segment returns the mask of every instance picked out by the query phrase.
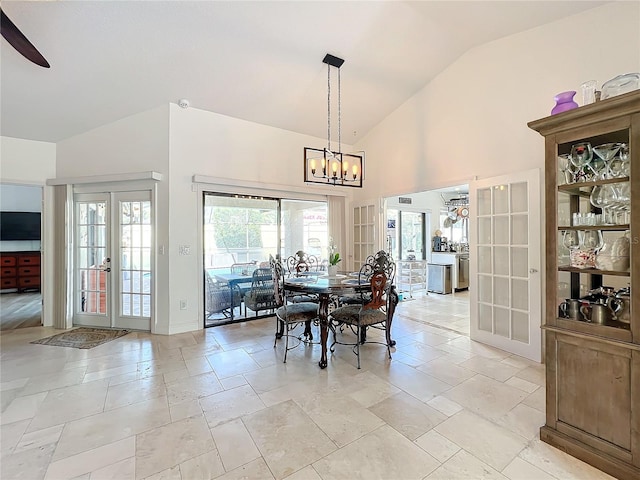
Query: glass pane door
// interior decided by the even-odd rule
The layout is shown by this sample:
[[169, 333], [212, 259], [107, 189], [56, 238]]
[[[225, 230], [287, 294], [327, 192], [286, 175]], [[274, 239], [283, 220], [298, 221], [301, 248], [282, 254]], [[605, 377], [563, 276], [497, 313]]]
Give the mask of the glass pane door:
[[471, 254], [471, 338], [537, 361], [541, 360], [541, 311], [540, 242], [539, 171], [531, 171], [472, 183], [471, 193], [473, 221]]
[[75, 194], [75, 230], [74, 234], [75, 256], [75, 280], [74, 325], [82, 325], [113, 328], [128, 328], [147, 331], [151, 329], [152, 305], [152, 251], [153, 247], [152, 228], [153, 223], [150, 191], [132, 192]]
[[256, 268], [268, 265], [270, 255], [276, 256], [280, 245], [278, 222], [279, 212], [277, 199], [260, 197], [205, 193], [203, 211], [204, 283], [204, 299], [205, 327], [231, 322], [272, 312], [265, 310], [259, 310], [258, 302], [250, 303], [256, 310], [247, 309], [245, 299], [250, 292], [252, 284], [252, 275]]
[[75, 223], [74, 242], [76, 246], [75, 251], [75, 277], [76, 285], [74, 297], [74, 324], [101, 327], [111, 327], [109, 312], [110, 285], [106, 278], [110, 275], [109, 268], [109, 234], [108, 195], [104, 194], [76, 195], [75, 204]]
[[119, 272], [118, 278], [117, 313], [114, 319], [114, 326], [122, 328], [133, 328], [143, 330], [150, 330], [151, 306], [151, 291], [152, 273], [151, 269], [152, 249], [152, 214], [150, 196], [150, 192], [127, 192], [115, 194], [115, 203], [117, 204], [118, 234], [116, 243], [118, 247], [118, 255], [112, 264]]
[[285, 259], [300, 250], [317, 257], [319, 261], [327, 260], [328, 251], [327, 202], [288, 200], [282, 199], [281, 204], [281, 236], [282, 240], [281, 257]]

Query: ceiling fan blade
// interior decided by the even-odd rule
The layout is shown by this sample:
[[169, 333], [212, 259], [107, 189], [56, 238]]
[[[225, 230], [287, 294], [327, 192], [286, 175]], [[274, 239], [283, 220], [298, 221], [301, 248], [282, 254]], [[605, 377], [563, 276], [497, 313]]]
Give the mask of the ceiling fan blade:
[[0, 30], [2, 35], [19, 53], [32, 62], [38, 65], [47, 68], [51, 68], [47, 61], [6, 15], [1, 9], [0, 11]]

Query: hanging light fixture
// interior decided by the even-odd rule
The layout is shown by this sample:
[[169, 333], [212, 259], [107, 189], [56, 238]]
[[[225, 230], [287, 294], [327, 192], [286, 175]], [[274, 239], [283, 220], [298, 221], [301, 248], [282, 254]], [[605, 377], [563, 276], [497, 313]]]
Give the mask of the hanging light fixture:
[[[327, 66], [327, 147], [322, 149], [308, 147], [304, 147], [304, 183], [312, 183], [347, 186], [361, 188], [363, 175], [363, 155], [342, 153], [341, 144], [341, 100], [340, 77], [340, 68], [345, 60], [326, 53], [323, 61]], [[331, 67], [337, 69], [338, 111], [338, 150], [334, 151], [331, 145]]]

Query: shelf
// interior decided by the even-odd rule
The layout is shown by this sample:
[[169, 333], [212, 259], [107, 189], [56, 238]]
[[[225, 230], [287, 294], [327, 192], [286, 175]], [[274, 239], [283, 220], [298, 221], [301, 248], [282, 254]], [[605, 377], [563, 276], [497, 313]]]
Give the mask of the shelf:
[[584, 321], [558, 317], [555, 324], [559, 327], [601, 337], [612, 338], [617, 340], [629, 342], [631, 339], [630, 325], [621, 322], [613, 321], [606, 325], [597, 324]]
[[558, 226], [558, 231], [571, 230], [590, 230], [613, 231], [626, 231], [630, 229], [630, 224], [621, 224], [619, 225], [610, 225], [580, 226]]
[[558, 266], [558, 271], [589, 274], [600, 275], [623, 276], [630, 276], [630, 271], [614, 271], [594, 269], [581, 268], [566, 266]]
[[594, 187], [600, 185], [629, 182], [630, 178], [627, 176], [623, 177], [609, 179], [587, 182], [580, 182], [560, 185], [557, 187], [559, 192], [561, 192], [579, 195], [587, 193], [581, 189]]

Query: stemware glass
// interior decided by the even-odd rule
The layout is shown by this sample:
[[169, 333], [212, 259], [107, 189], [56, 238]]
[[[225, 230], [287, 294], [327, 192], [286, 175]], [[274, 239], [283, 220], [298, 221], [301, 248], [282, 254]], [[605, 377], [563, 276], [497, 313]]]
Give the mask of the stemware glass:
[[563, 233], [563, 244], [567, 249], [571, 250], [579, 247], [580, 243], [580, 237], [577, 230], [565, 230]]
[[630, 190], [630, 186], [629, 182], [624, 182], [622, 183], [615, 184], [616, 211], [620, 213], [620, 215], [615, 223], [622, 224], [629, 224], [630, 204], [631, 197]]
[[571, 164], [575, 167], [574, 174], [574, 181], [578, 182], [582, 182], [587, 180], [585, 172], [585, 168], [589, 165], [593, 157], [593, 152], [591, 144], [588, 142], [581, 142], [576, 144], [572, 145], [570, 156]]
[[591, 144], [588, 142], [583, 142], [572, 145], [571, 154], [571, 162], [577, 167], [581, 168], [589, 164], [592, 159], [593, 155], [593, 150]]
[[570, 169], [571, 163], [570, 154], [559, 154], [558, 157], [558, 165], [559, 169], [562, 174], [559, 178], [558, 184], [566, 184], [573, 183], [573, 174]]
[[581, 231], [582, 237], [581, 245], [588, 249], [592, 249], [596, 252], [600, 250], [603, 247], [604, 243], [602, 232], [601, 230], [584, 230], [586, 231]]
[[613, 176], [610, 167], [611, 161], [620, 149], [621, 145], [620, 143], [607, 143], [600, 145], [596, 146], [592, 149], [598, 157], [602, 159], [605, 165], [601, 173], [600, 179], [612, 178]]

